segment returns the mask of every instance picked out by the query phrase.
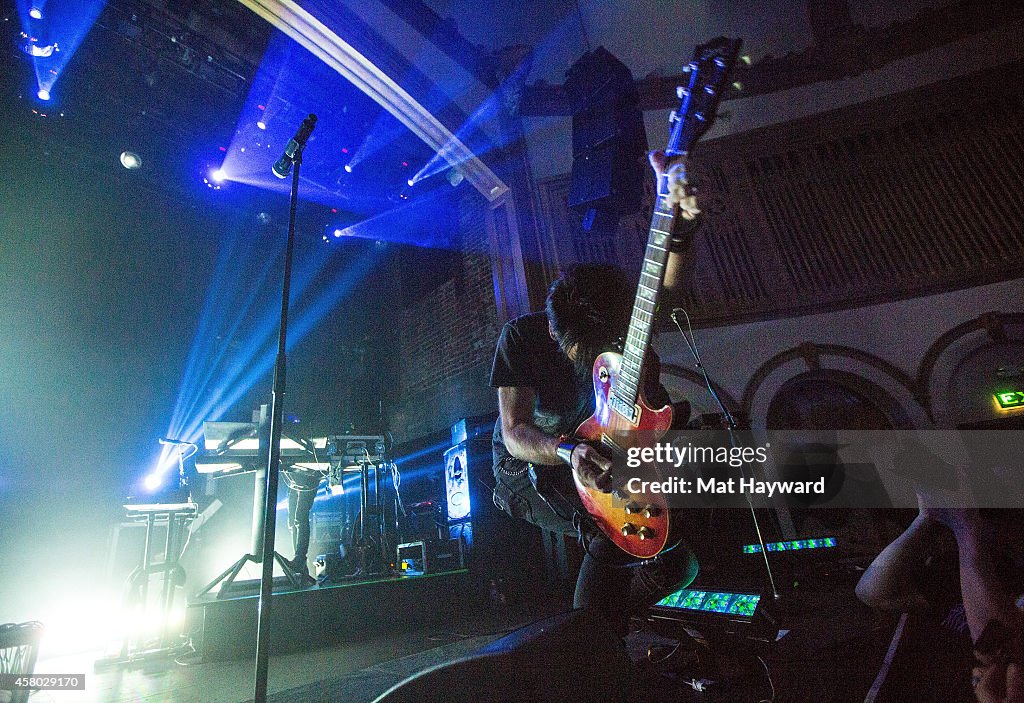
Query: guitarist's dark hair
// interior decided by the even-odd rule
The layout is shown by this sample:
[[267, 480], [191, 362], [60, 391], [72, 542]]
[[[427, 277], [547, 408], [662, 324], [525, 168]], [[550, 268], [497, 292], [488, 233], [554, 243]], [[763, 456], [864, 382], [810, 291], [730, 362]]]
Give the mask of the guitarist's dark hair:
[[547, 298], [546, 311], [551, 328], [560, 347], [567, 354], [575, 348], [575, 365], [580, 374], [590, 374], [595, 358], [601, 353], [615, 348], [617, 340], [625, 335], [629, 322], [635, 286], [623, 270], [611, 264], [580, 264], [569, 269], [551, 285]]

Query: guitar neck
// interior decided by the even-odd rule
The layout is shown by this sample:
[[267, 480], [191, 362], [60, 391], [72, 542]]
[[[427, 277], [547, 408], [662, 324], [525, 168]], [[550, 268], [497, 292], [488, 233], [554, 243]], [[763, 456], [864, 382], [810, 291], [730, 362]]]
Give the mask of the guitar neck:
[[673, 219], [672, 209], [666, 205], [663, 197], [659, 195], [656, 201], [638, 287], [623, 351], [623, 358], [614, 391], [617, 400], [630, 408], [637, 403], [642, 378], [644, 361], [650, 344], [658, 301], [662, 291], [666, 272]]
[[[666, 179], [660, 181], [636, 296], [623, 352], [623, 358], [612, 391], [611, 405], [622, 415], [628, 418], [634, 417], [642, 379], [644, 362], [651, 340], [655, 315], [665, 279], [674, 213], [665, 196], [667, 183]], [[718, 105], [741, 46], [741, 40], [719, 37], [696, 48], [693, 60], [683, 70], [689, 74], [689, 85], [678, 87], [677, 94], [681, 101], [679, 109], [671, 113], [672, 131], [664, 153], [670, 157], [684, 157], [714, 122]]]

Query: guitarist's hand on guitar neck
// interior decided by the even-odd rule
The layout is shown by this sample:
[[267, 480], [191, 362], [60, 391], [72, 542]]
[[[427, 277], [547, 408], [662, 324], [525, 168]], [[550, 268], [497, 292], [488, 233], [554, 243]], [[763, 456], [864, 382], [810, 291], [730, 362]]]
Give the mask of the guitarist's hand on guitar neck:
[[572, 470], [582, 484], [590, 488], [606, 493], [611, 491], [612, 476], [611, 472], [612, 462], [598, 452], [598, 450], [588, 443], [582, 442], [575, 446], [570, 456]]
[[679, 208], [678, 213], [681, 218], [688, 221], [693, 221], [701, 214], [696, 197], [690, 188], [686, 173], [685, 161], [684, 157], [671, 158], [662, 151], [651, 151], [648, 156], [656, 175], [659, 193], [664, 194], [666, 206]]

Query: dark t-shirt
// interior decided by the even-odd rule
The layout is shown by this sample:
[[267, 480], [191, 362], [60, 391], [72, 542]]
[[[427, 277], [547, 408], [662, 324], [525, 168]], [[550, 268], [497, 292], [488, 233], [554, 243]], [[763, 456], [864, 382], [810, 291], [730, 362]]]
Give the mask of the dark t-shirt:
[[[545, 433], [551, 436], [570, 434], [585, 420], [593, 414], [595, 407], [593, 383], [591, 374], [577, 375], [574, 366], [549, 334], [547, 317], [544, 311], [525, 315], [506, 323], [499, 338], [491, 371], [490, 387], [530, 387], [536, 391], [533, 423]], [[669, 402], [668, 395], [657, 381], [661, 368], [655, 355], [650, 354], [645, 367], [645, 394], [655, 406], [660, 406]], [[494, 429], [493, 442], [496, 461], [509, 454], [503, 445], [500, 418]]]
[[[554, 436], [570, 433], [594, 412], [593, 385], [589, 374], [582, 376], [577, 374], [573, 365], [549, 334], [546, 313], [539, 312], [526, 315], [510, 321], [504, 326], [497, 345], [490, 377], [490, 387], [529, 387], [535, 390], [534, 424], [545, 433]], [[500, 418], [495, 427], [493, 441], [497, 459], [507, 455], [501, 434]]]

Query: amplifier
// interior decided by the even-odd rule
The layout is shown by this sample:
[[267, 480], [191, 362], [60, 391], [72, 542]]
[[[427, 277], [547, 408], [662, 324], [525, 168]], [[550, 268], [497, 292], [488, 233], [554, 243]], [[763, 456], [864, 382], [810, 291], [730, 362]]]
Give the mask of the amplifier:
[[452, 571], [464, 568], [464, 560], [460, 539], [449, 539], [447, 540], [424, 540], [399, 544], [396, 549], [395, 570], [403, 574], [411, 576], [438, 573]]

